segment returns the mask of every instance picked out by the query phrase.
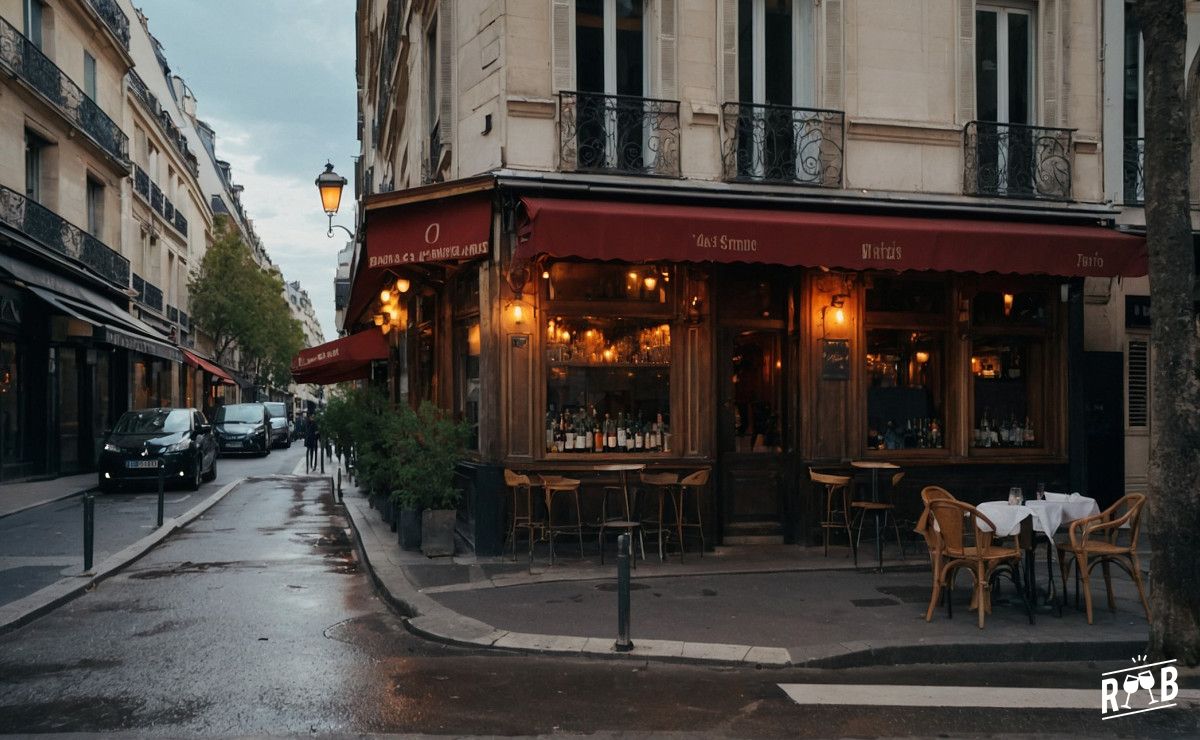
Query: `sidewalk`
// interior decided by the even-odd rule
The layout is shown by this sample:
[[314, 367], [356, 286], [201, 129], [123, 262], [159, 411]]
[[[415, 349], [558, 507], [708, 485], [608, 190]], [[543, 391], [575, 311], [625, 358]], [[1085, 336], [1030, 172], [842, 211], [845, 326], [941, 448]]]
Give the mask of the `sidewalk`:
[[[854, 566], [839, 547], [825, 559], [819, 547], [720, 547], [701, 558], [695, 551], [660, 564], [654, 552], [634, 570], [631, 592], [632, 653], [616, 654], [616, 568], [612, 557], [601, 567], [592, 538], [583, 559], [564, 541], [557, 564], [551, 567], [540, 550], [531, 570], [522, 551], [517, 559], [462, 557], [433, 559], [399, 549], [396, 535], [361, 495], [344, 486], [344, 502], [372, 574], [384, 596], [406, 616], [410, 631], [446, 643], [529, 652], [773, 667], [793, 666], [828, 667], [907, 663], [1075, 660], [1124, 660], [1145, 649], [1148, 629], [1136, 592], [1128, 577], [1114, 569], [1117, 610], [1108, 611], [1099, 572], [1093, 586], [1096, 624], [1089, 626], [1083, 613], [1069, 601], [1060, 619], [1054, 610], [1035, 611], [1036, 625], [1029, 625], [1025, 609], [1006, 580], [983, 630], [979, 630], [974, 612], [968, 611], [969, 575], [960, 575], [952, 620], [942, 605], [929, 623], [923, 619], [930, 595], [929, 561], [923, 551], [911, 552], [906, 561], [886, 560], [884, 573]], [[1047, 578], [1045, 561], [1038, 562], [1037, 580], [1044, 587]]]
[[0, 518], [47, 503], [80, 494], [96, 486], [96, 473], [86, 473], [81, 475], [65, 476], [46, 480], [26, 481], [0, 484]]

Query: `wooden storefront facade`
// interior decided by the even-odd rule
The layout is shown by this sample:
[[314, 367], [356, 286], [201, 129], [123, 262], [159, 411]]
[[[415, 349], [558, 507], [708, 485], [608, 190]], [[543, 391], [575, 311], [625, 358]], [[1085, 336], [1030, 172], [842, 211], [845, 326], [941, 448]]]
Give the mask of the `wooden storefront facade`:
[[[366, 244], [353, 271], [350, 327], [373, 332], [380, 291], [404, 288], [399, 330], [390, 333], [389, 387], [395, 399], [415, 403], [427, 398], [472, 420], [477, 431], [461, 474], [467, 494], [459, 528], [480, 554], [498, 553], [503, 538], [503, 469], [580, 474], [591, 487], [611, 482], [586, 470], [599, 462], [632, 461], [669, 472], [713, 468], [703, 510], [708, 542], [816, 542], [819, 498], [808, 482], [809, 467], [836, 468], [858, 459], [887, 459], [908, 471], [903, 495], [915, 500], [922, 485], [942, 484], [969, 501], [996, 496], [1012, 485], [1078, 487], [1080, 472], [1072, 468], [1072, 445], [1085, 412], [1072, 380], [1082, 356], [1082, 278], [1088, 274], [1133, 274], [1145, 269], [1144, 243], [1101, 226], [1034, 224], [1013, 236], [1007, 249], [1015, 256], [1042, 248], [1030, 236], [1101, 244], [1078, 260], [1072, 244], [1062, 244], [1062, 268], [1004, 256], [1006, 222], [944, 222], [961, 233], [933, 257], [910, 248], [916, 259], [892, 269], [829, 256], [860, 220], [869, 227], [854, 260], [874, 258], [920, 237], [901, 215], [871, 222], [872, 214], [833, 214], [833, 221], [774, 224], [782, 211], [664, 200], [676, 221], [619, 227], [597, 200], [574, 193], [535, 194], [488, 177], [367, 198]], [[714, 214], [748, 220], [747, 237], [715, 233], [715, 248], [692, 220]], [[663, 232], [680, 230], [709, 259], [682, 259]], [[565, 230], [554, 231], [543, 209], [564, 207]], [[603, 202], [653, 212], [644, 201], [613, 196]], [[902, 230], [891, 244], [873, 238], [891, 225]], [[927, 269], [941, 260], [975, 269]], [[937, 231], [932, 219], [913, 217], [912, 224]], [[469, 223], [450, 224], [461, 209]], [[780, 245], [765, 244], [778, 227]], [[961, 247], [979, 242], [981, 255]]]

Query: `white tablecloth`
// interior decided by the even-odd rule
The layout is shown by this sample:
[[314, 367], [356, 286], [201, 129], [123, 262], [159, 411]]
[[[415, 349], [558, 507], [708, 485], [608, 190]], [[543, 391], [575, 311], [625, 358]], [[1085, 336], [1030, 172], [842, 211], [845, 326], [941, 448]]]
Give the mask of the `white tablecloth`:
[[[1019, 532], [1021, 522], [1030, 516], [1034, 518], [1033, 527], [1051, 539], [1063, 523], [1100, 513], [1096, 500], [1086, 497], [1079, 497], [1063, 501], [1030, 500], [1019, 506], [1010, 505], [1005, 501], [994, 501], [981, 503], [977, 508], [996, 525], [997, 535], [1002, 537], [1013, 536]], [[986, 523], [980, 521], [980, 528], [986, 531], [988, 528]]]

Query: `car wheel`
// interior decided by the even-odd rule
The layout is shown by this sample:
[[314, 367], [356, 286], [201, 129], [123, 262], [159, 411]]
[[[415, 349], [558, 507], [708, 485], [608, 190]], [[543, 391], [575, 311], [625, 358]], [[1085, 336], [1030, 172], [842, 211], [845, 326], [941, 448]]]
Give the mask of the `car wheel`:
[[262, 456], [269, 456], [271, 450], [271, 446], [270, 439], [269, 435], [265, 435], [263, 439], [262, 450]]
[[217, 475], [217, 461], [218, 455], [214, 454], [212, 463], [207, 476], [207, 480], [212, 481], [216, 479]]
[[192, 468], [191, 474], [188, 478], [187, 483], [188, 490], [195, 491], [199, 489], [202, 481], [202, 456], [198, 455], [196, 460]]

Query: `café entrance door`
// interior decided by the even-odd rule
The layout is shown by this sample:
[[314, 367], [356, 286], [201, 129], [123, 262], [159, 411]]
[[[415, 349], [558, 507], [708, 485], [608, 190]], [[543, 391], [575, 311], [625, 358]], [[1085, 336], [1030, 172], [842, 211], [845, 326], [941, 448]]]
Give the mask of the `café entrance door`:
[[727, 326], [719, 334], [719, 404], [718, 435], [722, 493], [723, 540], [725, 544], [770, 544], [783, 542], [783, 483], [785, 432], [783, 330]]

